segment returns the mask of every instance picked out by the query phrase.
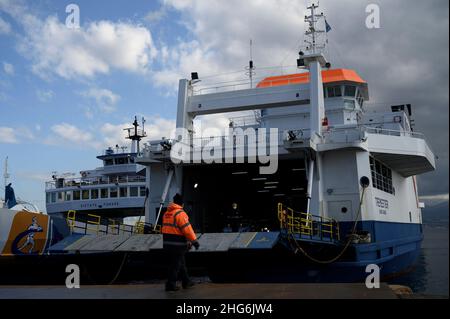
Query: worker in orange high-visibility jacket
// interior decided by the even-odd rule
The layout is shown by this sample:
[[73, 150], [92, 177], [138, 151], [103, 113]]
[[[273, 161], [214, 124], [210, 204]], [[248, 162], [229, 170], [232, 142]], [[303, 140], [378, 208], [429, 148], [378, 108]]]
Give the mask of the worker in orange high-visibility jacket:
[[173, 201], [168, 207], [163, 217], [162, 223], [163, 245], [165, 251], [168, 258], [168, 280], [166, 284], [166, 291], [175, 291], [180, 289], [177, 286], [178, 277], [180, 278], [184, 289], [192, 287], [194, 285], [188, 275], [185, 260], [185, 254], [193, 245], [197, 250], [200, 245], [197, 240], [196, 235], [189, 221], [189, 218], [183, 208], [183, 199], [180, 194], [176, 194], [173, 199]]

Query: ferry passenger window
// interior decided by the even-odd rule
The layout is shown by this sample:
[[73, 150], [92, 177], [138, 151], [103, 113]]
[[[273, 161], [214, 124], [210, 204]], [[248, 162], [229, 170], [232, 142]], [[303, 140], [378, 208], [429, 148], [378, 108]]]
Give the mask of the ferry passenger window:
[[341, 86], [335, 86], [334, 89], [335, 96], [338, 97], [342, 96], [342, 93]]
[[114, 164], [113, 160], [111, 159], [107, 159], [105, 160], [104, 161], [104, 166], [110, 166]]
[[140, 189], [140, 195], [141, 197], [145, 197], [146, 195], [146, 188], [141, 186]]
[[80, 191], [78, 190], [74, 191], [73, 192], [73, 200], [80, 200]]
[[66, 201], [71, 201], [72, 200], [71, 197], [72, 193], [69, 191], [67, 192], [66, 193]]
[[51, 201], [51, 193], [47, 193], [46, 196], [46, 203], [50, 203]]
[[98, 192], [98, 189], [92, 189], [91, 192], [91, 199], [98, 199], [98, 194], [99, 196]]
[[130, 197], [138, 197], [138, 187], [130, 187]]
[[350, 97], [355, 97], [356, 93], [356, 87], [354, 86], [345, 86], [345, 88], [344, 95]]
[[117, 198], [118, 194], [117, 188], [110, 188], [110, 198]]
[[103, 188], [102, 190], [101, 188], [101, 198], [108, 198], [108, 190], [107, 188]]
[[388, 167], [383, 164], [372, 157], [370, 157], [370, 165], [372, 177], [372, 181], [373, 187], [388, 193], [395, 195], [395, 192], [393, 187], [392, 176], [392, 170]]
[[51, 202], [54, 203], [56, 202], [56, 193], [51, 193]]
[[58, 202], [60, 202], [64, 201], [64, 192], [59, 192], [58, 195]]
[[89, 190], [83, 190], [82, 193], [82, 199], [84, 200], [88, 200], [89, 198]]
[[131, 157], [129, 159], [129, 163], [134, 163], [135, 161], [135, 159]]
[[121, 187], [120, 190], [120, 197], [127, 197], [127, 188], [125, 187]]

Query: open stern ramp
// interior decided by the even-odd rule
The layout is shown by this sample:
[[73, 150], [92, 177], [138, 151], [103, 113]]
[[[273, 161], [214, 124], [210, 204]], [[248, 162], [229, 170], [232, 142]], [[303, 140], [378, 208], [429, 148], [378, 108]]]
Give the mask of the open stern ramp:
[[[74, 234], [48, 249], [49, 253], [66, 253], [83, 252], [87, 253], [98, 252], [147, 252], [163, 249], [162, 234], [135, 234], [131, 236], [117, 235], [86, 235]], [[235, 249], [272, 249], [278, 241], [280, 236], [280, 232], [249, 232], [247, 233], [212, 233], [198, 234], [198, 239], [200, 243], [200, 248], [198, 251], [192, 250], [192, 252], [224, 252]]]

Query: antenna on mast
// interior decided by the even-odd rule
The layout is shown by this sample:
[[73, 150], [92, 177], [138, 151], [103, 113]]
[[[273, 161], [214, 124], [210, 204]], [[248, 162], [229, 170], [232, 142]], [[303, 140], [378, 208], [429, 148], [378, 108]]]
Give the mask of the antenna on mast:
[[249, 65], [245, 68], [247, 71], [245, 74], [249, 76], [250, 80], [250, 88], [253, 88], [253, 77], [256, 73], [254, 72], [255, 68], [253, 60], [252, 47], [253, 46], [252, 39], [250, 39], [250, 56]]
[[133, 127], [124, 129], [124, 130], [128, 132], [128, 136], [125, 138], [132, 140], [131, 153], [136, 153], [134, 152], [140, 153], [140, 147], [139, 143], [141, 139], [147, 136], [145, 131], [144, 130], [144, 126], [145, 120], [146, 119], [142, 118], [142, 130], [138, 129], [139, 125], [137, 120], [137, 116], [135, 116], [135, 119], [133, 123]]
[[[313, 2], [307, 9], [310, 10], [310, 15], [305, 16], [305, 22], [308, 23], [308, 28], [305, 34], [309, 39], [304, 41], [309, 45], [305, 48], [312, 54], [317, 53], [321, 53], [326, 47], [327, 40], [326, 35], [329, 26], [327, 25], [326, 18], [323, 12], [319, 14], [315, 13], [317, 8], [318, 10], [319, 4], [315, 5]], [[319, 22], [323, 21], [323, 23]]]

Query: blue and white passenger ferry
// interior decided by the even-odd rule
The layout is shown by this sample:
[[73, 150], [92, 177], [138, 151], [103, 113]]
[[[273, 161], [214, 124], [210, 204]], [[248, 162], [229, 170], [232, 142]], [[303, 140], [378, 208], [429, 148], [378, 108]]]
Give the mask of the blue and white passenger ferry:
[[[366, 276], [366, 267], [371, 264], [378, 265], [384, 277], [405, 272], [413, 266], [419, 254], [423, 237], [421, 209], [425, 206], [419, 200], [416, 176], [435, 169], [435, 157], [424, 136], [413, 130], [411, 105], [394, 105], [389, 112], [366, 112], [363, 106], [369, 99], [368, 84], [355, 70], [333, 68], [324, 55], [326, 27], [325, 15], [317, 13], [317, 6], [312, 5], [306, 20], [309, 26], [306, 33], [309, 43], [307, 49], [300, 53], [297, 63], [301, 73], [268, 77], [259, 82], [257, 86], [236, 90], [230, 85], [213, 93], [200, 89], [198, 74], [193, 73], [191, 80], [180, 79], [176, 127], [181, 130], [175, 139], [151, 141], [136, 161], [146, 167], [146, 184], [151, 194], [146, 206], [146, 223], [159, 224], [162, 209], [176, 193], [182, 193], [193, 226], [200, 235], [201, 251], [215, 253], [208, 261], [212, 276], [216, 278], [228, 277], [234, 280], [257, 280], [342, 281], [358, 280]], [[194, 124], [196, 117], [241, 111], [257, 111], [260, 115], [254, 123], [232, 121], [226, 135], [199, 136]], [[225, 216], [232, 206], [239, 209], [241, 232], [229, 233]], [[256, 160], [266, 159], [264, 165]], [[276, 170], [269, 168], [276, 163]]]
[[125, 129], [128, 133], [127, 139], [131, 139], [131, 150], [127, 152], [128, 147], [110, 147], [101, 155], [96, 157], [104, 164], [100, 167], [92, 170], [81, 171], [79, 177], [73, 177], [73, 174], [53, 175], [52, 180], [46, 183], [46, 208], [48, 214], [60, 214], [66, 217], [68, 211], [76, 211], [78, 215], [95, 215], [106, 219], [110, 218], [120, 220], [126, 217], [140, 216], [144, 214], [144, 203], [146, 195], [146, 182], [144, 168], [137, 164], [135, 160], [140, 151], [140, 140], [146, 136], [143, 119], [141, 128], [136, 118], [132, 128]]

